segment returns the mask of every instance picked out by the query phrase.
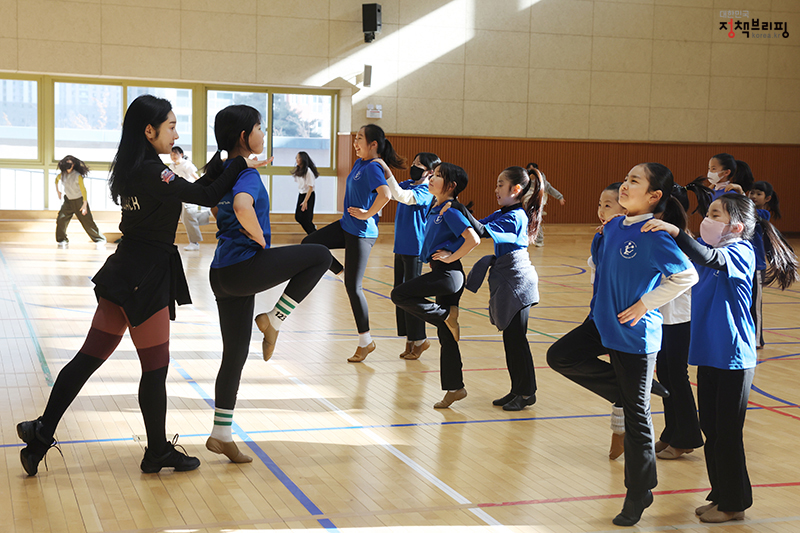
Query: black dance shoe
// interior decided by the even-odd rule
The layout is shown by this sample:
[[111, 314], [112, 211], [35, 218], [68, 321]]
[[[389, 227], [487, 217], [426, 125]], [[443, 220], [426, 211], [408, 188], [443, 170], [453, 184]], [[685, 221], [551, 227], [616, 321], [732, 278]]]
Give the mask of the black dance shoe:
[[613, 524], [620, 526], [633, 526], [639, 521], [644, 510], [653, 503], [653, 496], [652, 491], [648, 490], [642, 499], [633, 499], [626, 496], [622, 510], [613, 520]]
[[[41, 417], [35, 420], [22, 422], [17, 425], [17, 433], [21, 440], [28, 445], [20, 451], [20, 460], [23, 467], [28, 476], [37, 476], [39, 463], [44, 459], [48, 451], [54, 447], [61, 453], [56, 440], [51, 438], [49, 442], [41, 436], [42, 421]], [[47, 467], [46, 460], [44, 465]]]
[[504, 405], [513, 399], [516, 395], [511, 392], [501, 398], [493, 400], [492, 404], [495, 406], [502, 406]]
[[652, 386], [651, 390], [652, 394], [653, 394], [662, 398], [667, 398], [670, 396], [670, 392], [659, 382], [655, 380], [652, 381]]
[[527, 399], [521, 395], [517, 395], [510, 401], [503, 405], [503, 410], [508, 411], [520, 411], [526, 407], [535, 404], [536, 400], [535, 394], [531, 394]]
[[190, 471], [199, 467], [201, 463], [199, 459], [189, 456], [185, 452], [185, 448], [182, 453], [176, 448], [177, 434], [172, 442], [167, 442], [164, 453], [159, 456], [154, 455], [147, 447], [141, 464], [141, 469], [143, 473], [158, 473], [163, 467], [170, 467], [175, 469], [175, 471]]

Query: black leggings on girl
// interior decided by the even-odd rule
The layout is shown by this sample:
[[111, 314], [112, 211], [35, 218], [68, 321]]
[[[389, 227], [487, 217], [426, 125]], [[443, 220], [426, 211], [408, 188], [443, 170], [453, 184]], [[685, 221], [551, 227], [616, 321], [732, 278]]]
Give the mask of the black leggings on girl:
[[344, 270], [344, 282], [357, 327], [358, 333], [365, 333], [370, 330], [368, 305], [363, 292], [362, 283], [370, 252], [377, 238], [364, 238], [353, 235], [343, 230], [340, 221], [336, 221], [304, 238], [302, 244], [320, 244], [329, 249], [345, 249], [345, 262], [346, 268], [337, 260], [331, 256], [330, 271], [337, 275]]
[[[461, 357], [458, 343], [445, 323], [450, 311], [450, 306], [457, 306], [464, 289], [465, 275], [460, 261], [448, 264], [438, 261], [431, 261], [432, 271], [394, 288], [391, 294], [392, 301], [399, 307], [413, 315], [436, 326], [441, 347], [440, 356], [440, 373], [442, 390], [456, 390], [464, 388]], [[435, 303], [429, 301], [427, 297], [435, 297]]]
[[307, 235], [312, 233], [317, 230], [313, 223], [313, 219], [315, 202], [315, 193], [313, 190], [309, 196], [306, 209], [304, 212], [301, 208], [303, 202], [308, 193], [302, 193], [298, 195], [298, 197], [295, 214], [295, 220], [300, 224]]
[[217, 302], [223, 346], [222, 360], [215, 387], [215, 408], [234, 409], [242, 371], [248, 355], [252, 331], [255, 294], [265, 291], [289, 280], [284, 293], [299, 304], [310, 292], [328, 269], [331, 255], [326, 248], [316, 245], [296, 245], [259, 250], [253, 257], [230, 266], [210, 269], [210, 283]]
[[[405, 337], [410, 341], [423, 341], [426, 337], [425, 326], [425, 322], [404, 310], [396, 306], [396, 312], [397, 334], [401, 337]], [[395, 254], [394, 259], [394, 287], [398, 287], [402, 284], [420, 276], [422, 271], [422, 262], [418, 256]]]
[[527, 331], [530, 305], [520, 310], [512, 319], [509, 325], [503, 332], [503, 341], [507, 365], [511, 380], [511, 393], [516, 395], [529, 396], [535, 394], [537, 387], [534, 366], [529, 344], [527, 338]]
[[[41, 437], [50, 442], [59, 422], [84, 385], [92, 375], [113, 353], [129, 325], [123, 309], [101, 297], [89, 332], [82, 347], [76, 355], [59, 373], [42, 417]], [[142, 372], [139, 388], [139, 402], [147, 433], [148, 448], [158, 456], [166, 446], [165, 426], [167, 402], [165, 383], [169, 361], [169, 309], [165, 307], [135, 328], [130, 328], [130, 334], [139, 356]]]

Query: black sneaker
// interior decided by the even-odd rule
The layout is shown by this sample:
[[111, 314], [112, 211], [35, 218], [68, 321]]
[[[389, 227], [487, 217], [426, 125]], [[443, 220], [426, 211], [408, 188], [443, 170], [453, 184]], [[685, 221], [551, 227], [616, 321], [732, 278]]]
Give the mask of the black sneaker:
[[44, 459], [46, 468], [47, 468], [46, 455], [49, 450], [54, 447], [63, 455], [55, 439], [48, 443], [41, 435], [42, 422], [41, 417], [35, 420], [22, 422], [17, 425], [17, 431], [19, 438], [28, 445], [20, 451], [20, 459], [24, 470], [30, 476], [37, 476], [39, 463]]
[[184, 452], [177, 450], [176, 443], [178, 435], [176, 435], [172, 442], [167, 442], [166, 450], [161, 456], [155, 456], [147, 447], [141, 464], [141, 469], [143, 473], [158, 473], [163, 467], [171, 467], [178, 471], [192, 471], [200, 466], [200, 460], [194, 457], [188, 456], [182, 446], [178, 445]]

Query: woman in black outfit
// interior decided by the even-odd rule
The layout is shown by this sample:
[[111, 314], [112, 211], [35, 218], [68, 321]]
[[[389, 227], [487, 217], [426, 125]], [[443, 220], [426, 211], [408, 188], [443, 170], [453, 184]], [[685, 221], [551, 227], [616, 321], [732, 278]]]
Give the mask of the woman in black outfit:
[[121, 229], [123, 237], [116, 251], [93, 278], [98, 306], [83, 347], [58, 375], [43, 415], [39, 419], [18, 423], [18, 435], [28, 445], [20, 451], [21, 464], [29, 476], [37, 475], [39, 462], [55, 443], [53, 436], [60, 420], [85, 383], [115, 350], [127, 328], [136, 347], [142, 369], [139, 391], [139, 402], [145, 424], [148, 444], [140, 467], [144, 473], [155, 473], [168, 466], [180, 472], [196, 469], [201, 461], [177, 450], [173, 443], [166, 441], [165, 428], [167, 400], [165, 383], [169, 361], [169, 321], [175, 319], [175, 304], [192, 303], [178, 250], [173, 243], [183, 202], [213, 207], [233, 185], [242, 169], [265, 165], [238, 157], [219, 177], [207, 175], [192, 184], [177, 176], [159, 159], [159, 154], [168, 154], [177, 138], [176, 119], [169, 101], [144, 94], [132, 102], [125, 116], [119, 148], [111, 167], [109, 182], [112, 199], [122, 207]]

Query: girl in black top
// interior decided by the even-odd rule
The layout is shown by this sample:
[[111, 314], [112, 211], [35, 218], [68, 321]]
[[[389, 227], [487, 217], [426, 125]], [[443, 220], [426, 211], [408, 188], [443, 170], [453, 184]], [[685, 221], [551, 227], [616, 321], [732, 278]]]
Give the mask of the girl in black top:
[[28, 445], [19, 452], [22, 464], [28, 476], [36, 475], [40, 461], [55, 442], [53, 436], [58, 423], [87, 380], [113, 352], [128, 328], [143, 369], [139, 389], [139, 402], [145, 424], [148, 444], [141, 465], [143, 473], [156, 473], [164, 467], [173, 467], [177, 471], [194, 470], [201, 462], [177, 450], [174, 444], [166, 440], [165, 425], [167, 400], [165, 384], [169, 359], [169, 321], [175, 319], [175, 303], [186, 304], [191, 302], [179, 254], [173, 243], [183, 202], [213, 207], [233, 185], [242, 169], [265, 164], [238, 157], [219, 177], [207, 175], [192, 184], [177, 176], [160, 161], [159, 154], [167, 154], [178, 137], [175, 116], [168, 101], [149, 95], [142, 95], [133, 101], [125, 116], [119, 148], [111, 167], [109, 182], [112, 199], [122, 207], [121, 229], [123, 237], [116, 251], [93, 278], [98, 306], [83, 347], [58, 375], [43, 415], [35, 420], [23, 422], [17, 425], [18, 436]]

